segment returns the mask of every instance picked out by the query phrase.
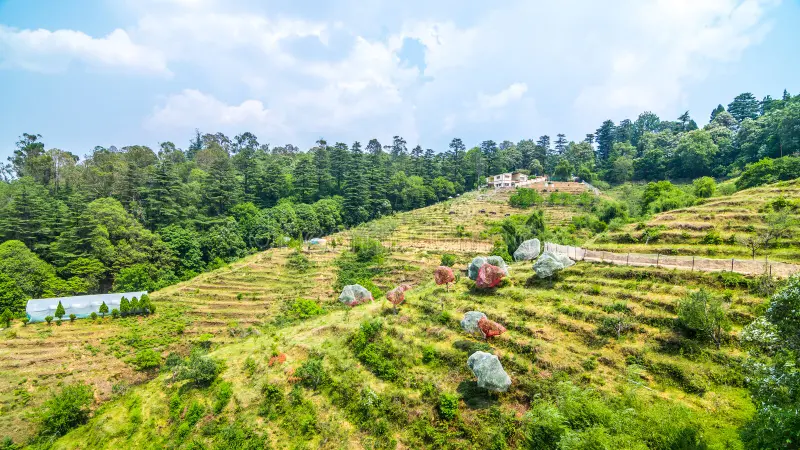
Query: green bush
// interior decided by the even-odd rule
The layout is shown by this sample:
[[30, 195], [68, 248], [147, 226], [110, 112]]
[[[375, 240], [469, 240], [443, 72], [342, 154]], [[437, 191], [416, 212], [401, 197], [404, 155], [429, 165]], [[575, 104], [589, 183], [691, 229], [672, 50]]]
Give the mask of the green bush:
[[291, 321], [296, 320], [302, 320], [317, 316], [325, 313], [325, 309], [312, 299], [298, 298], [291, 301], [286, 304], [284, 312], [284, 316], [286, 319]]
[[701, 289], [686, 296], [678, 303], [678, 317], [680, 324], [700, 337], [711, 340], [719, 347], [731, 328], [731, 322], [721, 299], [714, 297], [705, 290]]
[[716, 183], [714, 179], [708, 176], [704, 176], [693, 181], [693, 191], [695, 196], [699, 198], [708, 198], [714, 195], [716, 188]]
[[529, 208], [535, 206], [540, 205], [544, 202], [544, 198], [536, 190], [528, 188], [519, 188], [509, 197], [509, 204], [514, 207], [519, 208]]
[[41, 435], [48, 438], [61, 436], [65, 434], [71, 429], [86, 422], [89, 417], [90, 412], [89, 408], [93, 400], [93, 393], [91, 387], [82, 383], [66, 386], [55, 396], [46, 401], [43, 406], [41, 416]]
[[390, 381], [398, 379], [402, 365], [402, 358], [400, 352], [383, 333], [383, 323], [379, 318], [368, 321], [362, 322], [358, 331], [351, 335], [348, 341], [358, 359], [379, 378]]
[[200, 354], [196, 351], [191, 354], [190, 358], [181, 365], [177, 373], [177, 380], [188, 380], [193, 383], [198, 385], [205, 386], [209, 385], [215, 381], [224, 368], [224, 363], [220, 360]]
[[118, 309], [114, 308], [113, 310], [112, 308], [111, 314], [112, 318], [116, 319], [120, 317], [121, 315], [120, 311]]
[[452, 420], [457, 416], [458, 412], [458, 407], [459, 397], [455, 394], [444, 393], [440, 395], [439, 400], [438, 410], [441, 417], [447, 420]]
[[138, 371], [145, 371], [157, 368], [161, 365], [161, 355], [151, 349], [144, 349], [138, 351], [136, 355], [131, 362]]
[[353, 239], [351, 246], [351, 251], [356, 255], [356, 259], [360, 262], [368, 262], [381, 263], [386, 252], [386, 250], [379, 241], [369, 238], [357, 237]]
[[723, 239], [717, 230], [711, 228], [705, 235], [701, 240], [701, 244], [710, 245], [719, 245], [723, 243]]
[[97, 320], [98, 316], [99, 315], [95, 312], [92, 312], [90, 315], [90, 319], [94, 321]]
[[308, 271], [313, 265], [305, 255], [298, 249], [296, 249], [291, 253], [287, 259], [286, 267], [301, 273]]
[[792, 156], [787, 156], [775, 159], [765, 158], [757, 162], [747, 165], [745, 170], [736, 182], [736, 186], [739, 190], [792, 179], [797, 178], [800, 173], [800, 157]]
[[218, 385], [216, 393], [216, 399], [213, 408], [214, 413], [218, 414], [226, 407], [230, 400], [233, 395], [233, 390], [231, 382], [223, 382]]
[[444, 253], [441, 257], [440, 265], [445, 266], [451, 267], [455, 264], [456, 260], [456, 256], [455, 255]]
[[72, 322], [74, 322], [76, 320], [77, 316], [74, 314], [70, 314], [69, 316], [69, 320]]
[[295, 372], [295, 376], [299, 378], [301, 385], [316, 390], [320, 387], [325, 385], [328, 381], [329, 377], [322, 363], [322, 356], [320, 355], [314, 354], [302, 364]]
[[45, 320], [48, 325], [50, 325], [53, 319], [53, 316], [49, 315], [45, 317]]

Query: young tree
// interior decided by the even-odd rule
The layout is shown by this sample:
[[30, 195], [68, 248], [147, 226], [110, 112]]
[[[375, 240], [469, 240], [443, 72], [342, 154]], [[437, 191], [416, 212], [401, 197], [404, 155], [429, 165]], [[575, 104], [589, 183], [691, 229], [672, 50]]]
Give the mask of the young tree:
[[48, 325], [50, 325], [53, 319], [53, 316], [49, 315], [45, 317], [45, 320]]
[[721, 299], [714, 297], [702, 288], [701, 290], [691, 293], [680, 301], [678, 305], [678, 318], [681, 324], [688, 329], [704, 337], [713, 341], [718, 349], [719, 349], [723, 340], [731, 328], [731, 322]]
[[42, 435], [47, 436], [53, 436], [57, 437], [65, 434], [71, 429], [87, 421], [90, 413], [90, 406], [94, 397], [91, 387], [81, 383], [79, 384], [65, 386], [57, 395], [46, 401], [43, 407], [41, 420], [42, 424]]
[[135, 296], [131, 298], [130, 303], [130, 314], [132, 315], [136, 315], [140, 313], [140, 303], [137, 297], [136, 298]]
[[70, 321], [73, 322], [76, 320], [77, 316], [73, 313], [74, 314], [70, 314], [69, 317]]
[[695, 196], [702, 198], [707, 198], [711, 197], [714, 193], [716, 189], [716, 183], [714, 179], [710, 177], [706, 176], [693, 180], [693, 188]]
[[103, 319], [105, 316], [109, 311], [109, 309], [104, 300], [99, 308], [99, 312], [101, 315]]
[[124, 296], [123, 296], [120, 301], [119, 313], [123, 316], [127, 316], [130, 312], [130, 303], [128, 299]]
[[13, 314], [12, 314], [10, 309], [6, 307], [3, 313], [1, 317], [0, 315], [0, 322], [2, 322], [6, 328], [10, 327], [11, 322], [13, 318]]
[[66, 313], [61, 301], [59, 301], [55, 313], [55, 317], [61, 320]]
[[111, 315], [113, 319], [116, 319], [120, 317], [120, 312], [118, 309], [114, 308], [111, 312]]

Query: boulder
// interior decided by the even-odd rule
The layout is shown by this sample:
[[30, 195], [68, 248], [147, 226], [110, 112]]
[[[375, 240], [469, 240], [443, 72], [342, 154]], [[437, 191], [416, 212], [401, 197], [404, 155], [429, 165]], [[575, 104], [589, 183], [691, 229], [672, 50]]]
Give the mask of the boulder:
[[533, 268], [536, 273], [537, 277], [542, 278], [552, 277], [553, 275], [567, 267], [574, 265], [573, 261], [563, 254], [546, 251], [535, 261]]
[[532, 260], [538, 257], [540, 252], [541, 245], [539, 239], [531, 239], [523, 242], [520, 245], [516, 250], [513, 255], [515, 261], [519, 261]]
[[434, 275], [435, 281], [437, 285], [448, 284], [454, 282], [455, 278], [453, 272], [451, 268], [446, 266], [439, 266], [434, 270]]
[[495, 266], [500, 268], [503, 272], [505, 276], [509, 275], [508, 267], [506, 263], [501, 256], [487, 256], [487, 263]]
[[487, 263], [480, 268], [478, 276], [476, 280], [476, 287], [480, 289], [487, 289], [496, 287], [505, 275], [502, 268]]
[[480, 267], [487, 263], [487, 257], [478, 256], [473, 259], [470, 263], [468, 267], [468, 276], [471, 280], [476, 281]]
[[485, 317], [482, 317], [478, 322], [478, 326], [481, 331], [484, 335], [486, 339], [499, 335], [507, 331], [504, 326], [496, 322], [492, 321]]
[[470, 334], [478, 334], [483, 335], [483, 334], [478, 325], [479, 321], [482, 319], [486, 319], [487, 316], [483, 313], [478, 311], [468, 311], [460, 323], [463, 330]]
[[497, 356], [481, 351], [477, 351], [468, 358], [467, 365], [476, 377], [478, 386], [494, 392], [506, 392], [511, 384], [511, 380], [509, 376], [503, 368]]
[[339, 301], [349, 306], [355, 306], [359, 304], [373, 301], [373, 297], [370, 291], [360, 285], [357, 284], [353, 285], [348, 285], [344, 287], [339, 297]]

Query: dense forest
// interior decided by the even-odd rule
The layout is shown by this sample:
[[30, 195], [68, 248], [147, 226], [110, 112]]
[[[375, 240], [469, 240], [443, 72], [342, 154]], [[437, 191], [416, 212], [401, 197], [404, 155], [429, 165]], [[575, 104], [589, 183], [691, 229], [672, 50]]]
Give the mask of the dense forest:
[[481, 186], [485, 176], [516, 169], [563, 180], [575, 176], [595, 184], [737, 176], [750, 168], [743, 179], [792, 178], [798, 175], [798, 159], [790, 156], [800, 152], [800, 97], [784, 92], [781, 99], [757, 99], [750, 93], [739, 94], [726, 108], [719, 104], [701, 129], [687, 111], [675, 120], [662, 120], [653, 112], [643, 112], [635, 120], [607, 121], [581, 141], [568, 141], [564, 134], [514, 142], [486, 140], [469, 150], [461, 139], [452, 139], [448, 149], [410, 148], [400, 135], [387, 146], [372, 138], [367, 144], [330, 143], [322, 139], [305, 152], [293, 145], [270, 146], [248, 131], [231, 138], [222, 134], [196, 134], [185, 149], [166, 141], [155, 150], [145, 146], [97, 147], [82, 158], [70, 151], [47, 147], [39, 134], [23, 134], [7, 164], [0, 165], [0, 309], [22, 313], [26, 298], [131, 290], [154, 290], [217, 267], [250, 253], [283, 244], [286, 240], [317, 237], [398, 211], [422, 207]]

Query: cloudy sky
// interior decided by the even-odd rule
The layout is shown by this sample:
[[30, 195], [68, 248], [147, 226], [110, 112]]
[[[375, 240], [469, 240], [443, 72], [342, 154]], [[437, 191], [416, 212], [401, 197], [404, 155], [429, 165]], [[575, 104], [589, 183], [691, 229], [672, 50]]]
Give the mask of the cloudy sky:
[[469, 147], [485, 139], [514, 140], [562, 132], [575, 141], [595, 130], [604, 119], [635, 118], [642, 110], [651, 110], [671, 120], [688, 109], [699, 124], [706, 123], [711, 109], [745, 91], [778, 97], [785, 89], [800, 94], [800, 4], [795, 0], [580, 0], [544, 1], [410, 0], [402, 1], [356, 0], [71, 0], [0, 0], [0, 156], [5, 158], [22, 132], [42, 134], [48, 147], [58, 147], [84, 156], [94, 146], [151, 145], [170, 140], [185, 148], [195, 128], [232, 135], [253, 131], [262, 143], [277, 145], [290, 143], [306, 148], [319, 138], [349, 142], [403, 135], [409, 144], [443, 150], [453, 137], [461, 137]]

